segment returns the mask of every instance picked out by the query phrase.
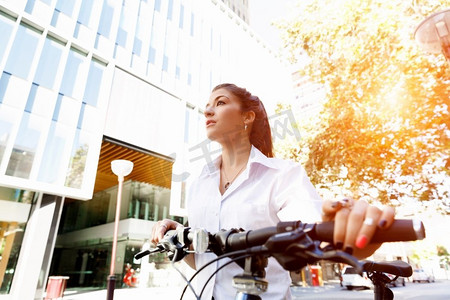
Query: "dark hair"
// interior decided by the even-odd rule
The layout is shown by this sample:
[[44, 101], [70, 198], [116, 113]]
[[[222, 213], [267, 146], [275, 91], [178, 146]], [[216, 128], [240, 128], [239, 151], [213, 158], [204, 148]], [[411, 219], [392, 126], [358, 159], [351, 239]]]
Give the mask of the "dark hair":
[[212, 91], [213, 92], [219, 89], [225, 89], [240, 99], [242, 111], [247, 112], [252, 110], [255, 114], [255, 119], [251, 127], [250, 138], [250, 143], [253, 145], [268, 157], [274, 157], [273, 152], [273, 146], [272, 142], [271, 129], [268, 121], [268, 117], [262, 101], [256, 96], [252, 94], [244, 88], [239, 87], [234, 84], [228, 83], [224, 83], [216, 86]]

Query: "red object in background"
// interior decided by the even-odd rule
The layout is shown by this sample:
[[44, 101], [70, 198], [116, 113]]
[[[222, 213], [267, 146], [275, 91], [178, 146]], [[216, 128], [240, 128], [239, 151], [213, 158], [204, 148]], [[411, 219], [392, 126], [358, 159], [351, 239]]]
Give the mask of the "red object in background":
[[312, 285], [315, 286], [320, 286], [320, 281], [319, 276], [320, 276], [319, 272], [319, 268], [311, 266], [310, 269], [311, 273]]
[[70, 278], [66, 276], [49, 276], [48, 281], [45, 300], [58, 299], [62, 298], [67, 284], [67, 280]]
[[137, 280], [136, 278], [134, 269], [133, 269], [129, 266], [127, 266], [126, 269], [126, 273], [123, 279], [123, 281], [126, 285], [130, 287], [134, 287], [136, 284]]

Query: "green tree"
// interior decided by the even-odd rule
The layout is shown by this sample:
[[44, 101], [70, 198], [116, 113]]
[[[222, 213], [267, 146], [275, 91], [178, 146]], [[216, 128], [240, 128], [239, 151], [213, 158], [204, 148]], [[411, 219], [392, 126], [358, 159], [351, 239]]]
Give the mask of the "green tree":
[[[303, 0], [298, 3], [300, 13], [297, 17], [276, 24], [284, 34], [284, 43], [293, 61], [307, 61], [301, 69], [302, 74], [323, 85], [326, 92], [326, 100], [318, 125], [310, 129], [311, 136], [307, 141], [308, 155], [305, 166], [313, 182], [328, 187], [337, 184], [346, 185], [355, 197], [375, 198], [383, 203], [394, 200], [400, 203], [409, 199], [429, 200], [450, 198], [449, 189], [444, 187], [450, 171], [450, 65], [446, 63], [444, 56], [424, 53], [414, 41], [414, 30], [419, 23], [432, 13], [450, 6], [450, 0], [442, 1], [368, 0]], [[294, 148], [285, 156], [296, 157], [303, 146]]]
[[432, 243], [428, 241], [428, 242], [424, 240], [425, 241], [416, 241], [412, 242], [413, 246], [412, 249], [413, 249], [412, 253], [409, 257], [414, 263], [413, 262], [413, 267], [422, 267], [422, 264], [432, 259], [437, 254], [435, 249], [436, 249]]
[[71, 158], [70, 163], [65, 182], [65, 186], [76, 188], [81, 188], [86, 164], [87, 153], [89, 148], [87, 144], [79, 146], [79, 147]]
[[441, 265], [446, 269], [448, 269], [448, 267], [450, 264], [450, 255], [448, 251], [445, 247], [441, 245], [438, 245], [436, 246], [437, 250], [437, 255], [439, 256]]

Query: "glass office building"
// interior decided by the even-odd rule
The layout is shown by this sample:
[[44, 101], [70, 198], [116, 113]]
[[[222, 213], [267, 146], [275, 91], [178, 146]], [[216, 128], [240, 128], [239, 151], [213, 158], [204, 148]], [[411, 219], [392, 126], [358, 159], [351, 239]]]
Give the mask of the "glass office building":
[[262, 98], [269, 112], [273, 112], [276, 102], [291, 98], [289, 73], [274, 54], [243, 20], [221, 1], [211, 0], [73, 0], [0, 0], [0, 299], [42, 299], [48, 275], [69, 275], [69, 287], [104, 287], [110, 262], [115, 202], [117, 195], [117, 177], [111, 172], [110, 164], [113, 159], [127, 159], [134, 162], [133, 172], [125, 178], [115, 273], [122, 277], [126, 263], [140, 268], [142, 286], [155, 286], [167, 284], [161, 280], [165, 262], [162, 257], [153, 257], [145, 266], [137, 265], [132, 258], [133, 254], [148, 245], [149, 234], [154, 223], [163, 218], [173, 218], [183, 223], [185, 217], [184, 195], [192, 177], [190, 166], [203, 164], [218, 150], [205, 139], [202, 112], [210, 90], [219, 83], [232, 82], [245, 87]]

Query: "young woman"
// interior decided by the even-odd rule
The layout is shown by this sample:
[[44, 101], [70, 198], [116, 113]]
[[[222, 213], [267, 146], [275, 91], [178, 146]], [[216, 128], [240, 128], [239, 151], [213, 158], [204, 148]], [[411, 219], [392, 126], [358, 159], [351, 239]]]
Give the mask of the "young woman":
[[[336, 247], [358, 255], [362, 257], [370, 255], [378, 247], [368, 244], [377, 226], [387, 228], [392, 224], [394, 217], [394, 210], [388, 207], [382, 210], [363, 201], [322, 201], [301, 165], [290, 161], [273, 158], [273, 152], [270, 127], [265, 109], [260, 99], [244, 89], [232, 84], [221, 84], [213, 89], [205, 109], [207, 138], [222, 144], [222, 153], [215, 161], [205, 166], [199, 177], [194, 181], [188, 194], [188, 216], [189, 226], [193, 228], [203, 228], [211, 232], [232, 228], [255, 229], [276, 225], [280, 221], [299, 220], [307, 222], [335, 220], [334, 242]], [[234, 299], [236, 291], [231, 284], [233, 275], [242, 273], [242, 269], [235, 264], [231, 264], [218, 272], [208, 285], [202, 299]], [[268, 291], [262, 295], [262, 299], [291, 299], [289, 274], [271, 257], [265, 274], [269, 284]], [[157, 222], [152, 231], [152, 241], [156, 243], [162, 238], [164, 233], [181, 225], [168, 219]], [[212, 253], [186, 257], [186, 261], [193, 268], [199, 268], [215, 257]], [[198, 274], [198, 292], [211, 274], [226, 261], [221, 261]]]

